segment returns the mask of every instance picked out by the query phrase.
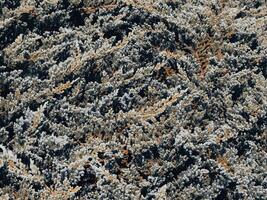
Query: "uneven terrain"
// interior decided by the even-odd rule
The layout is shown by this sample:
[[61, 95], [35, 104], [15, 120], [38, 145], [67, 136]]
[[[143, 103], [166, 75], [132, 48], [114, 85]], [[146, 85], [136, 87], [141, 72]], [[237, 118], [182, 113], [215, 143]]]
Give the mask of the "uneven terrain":
[[101, 199], [116, 200], [147, 199], [168, 200], [210, 199], [219, 200], [234, 199], [265, 200], [267, 195], [267, 42], [267, 3], [263, 0], [145, 0], [0, 0], [0, 199], [49, 199], [53, 200]]

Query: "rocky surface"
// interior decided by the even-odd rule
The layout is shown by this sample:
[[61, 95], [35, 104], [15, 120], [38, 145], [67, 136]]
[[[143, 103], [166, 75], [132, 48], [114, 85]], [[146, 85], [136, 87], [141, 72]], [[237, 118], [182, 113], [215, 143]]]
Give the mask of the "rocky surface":
[[267, 147], [266, 142], [267, 126], [267, 3], [263, 0], [213, 0], [172, 0], [123, 0], [119, 1], [105, 0], [0, 0], [0, 199], [144, 199], [212, 199], [216, 200], [235, 199], [267, 199]]

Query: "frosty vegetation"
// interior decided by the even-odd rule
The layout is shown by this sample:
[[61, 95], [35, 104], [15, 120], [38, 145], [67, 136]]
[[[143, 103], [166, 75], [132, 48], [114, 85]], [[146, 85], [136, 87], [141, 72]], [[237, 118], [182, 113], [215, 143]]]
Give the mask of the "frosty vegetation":
[[212, 199], [216, 200], [235, 199], [265, 199], [267, 195], [266, 157], [267, 117], [267, 5], [265, 0], [179, 0], [43, 0], [0, 0], [0, 199], [49, 199], [53, 200], [98, 199], [119, 199], [123, 200], [138, 199], [180, 199]]

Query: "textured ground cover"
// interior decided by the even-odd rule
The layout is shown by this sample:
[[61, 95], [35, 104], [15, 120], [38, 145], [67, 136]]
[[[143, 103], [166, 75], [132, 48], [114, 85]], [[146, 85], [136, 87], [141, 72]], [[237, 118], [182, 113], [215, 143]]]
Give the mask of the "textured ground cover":
[[159, 199], [214, 199], [218, 200], [233, 199], [267, 199], [267, 147], [266, 142], [267, 128], [267, 3], [263, 0], [213, 0], [154, 0], [120, 0], [0, 0], [0, 199]]

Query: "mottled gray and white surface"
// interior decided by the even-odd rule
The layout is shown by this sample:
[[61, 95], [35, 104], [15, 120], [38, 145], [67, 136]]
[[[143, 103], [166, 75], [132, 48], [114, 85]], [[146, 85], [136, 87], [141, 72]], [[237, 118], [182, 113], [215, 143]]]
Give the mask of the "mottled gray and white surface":
[[143, 199], [172, 200], [225, 200], [230, 199], [265, 200], [267, 195], [267, 57], [267, 4], [265, 0], [122, 0], [118, 1], [106, 0], [0, 0], [0, 199], [27, 199], [76, 200], [80, 199], [125, 200], [139, 200]]

